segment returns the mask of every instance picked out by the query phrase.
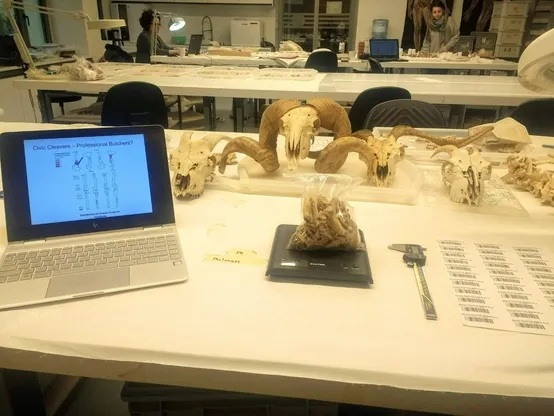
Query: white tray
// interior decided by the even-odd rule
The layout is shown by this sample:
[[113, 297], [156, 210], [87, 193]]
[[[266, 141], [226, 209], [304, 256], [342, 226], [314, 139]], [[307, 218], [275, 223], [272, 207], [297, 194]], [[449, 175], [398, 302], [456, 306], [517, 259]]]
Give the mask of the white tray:
[[203, 78], [230, 79], [245, 79], [250, 77], [254, 73], [258, 71], [258, 68], [237, 67], [215, 66], [205, 67], [196, 72], [196, 75]]
[[313, 80], [317, 76], [318, 72], [312, 69], [302, 69], [280, 68], [266, 68], [258, 71], [255, 75], [256, 78], [263, 79], [287, 80], [294, 81], [309, 81]]

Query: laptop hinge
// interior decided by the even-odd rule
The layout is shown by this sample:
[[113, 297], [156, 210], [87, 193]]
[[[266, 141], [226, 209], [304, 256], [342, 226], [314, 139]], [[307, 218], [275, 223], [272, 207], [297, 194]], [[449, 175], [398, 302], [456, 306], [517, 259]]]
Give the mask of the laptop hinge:
[[44, 240], [39, 240], [23, 241], [22, 245], [28, 245], [41, 244], [46, 242], [45, 238]]
[[143, 227], [144, 232], [145, 231], [150, 230], [158, 230], [163, 228], [163, 226], [153, 226], [149, 227]]

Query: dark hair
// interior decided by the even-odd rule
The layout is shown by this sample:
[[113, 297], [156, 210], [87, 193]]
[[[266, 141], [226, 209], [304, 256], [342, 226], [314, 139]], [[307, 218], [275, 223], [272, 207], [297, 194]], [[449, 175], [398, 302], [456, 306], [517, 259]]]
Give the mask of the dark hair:
[[156, 12], [152, 9], [145, 9], [142, 13], [141, 17], [139, 18], [139, 22], [141, 26], [144, 30], [148, 31], [153, 22], [155, 13]]
[[441, 0], [433, 0], [430, 7], [431, 9], [431, 10], [436, 7], [440, 7], [444, 12], [446, 8], [444, 2]]

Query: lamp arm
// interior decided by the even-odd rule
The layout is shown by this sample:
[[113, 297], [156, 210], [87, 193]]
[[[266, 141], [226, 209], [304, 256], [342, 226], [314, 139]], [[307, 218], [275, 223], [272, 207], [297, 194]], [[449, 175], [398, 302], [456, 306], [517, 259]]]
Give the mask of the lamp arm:
[[62, 13], [70, 16], [76, 19], [90, 21], [91, 19], [89, 15], [81, 11], [71, 11], [43, 6], [24, 3], [20, 1], [16, 1], [4, 0], [6, 10], [7, 9], [12, 8], [22, 10], [33, 10], [37, 11], [42, 14], [53, 15], [58, 13]]
[[15, 19], [9, 8], [6, 8], [8, 13], [6, 13], [7, 18], [11, 25], [14, 31], [14, 41], [24, 63], [28, 65], [31, 70], [36, 70], [36, 67], [30, 53]]

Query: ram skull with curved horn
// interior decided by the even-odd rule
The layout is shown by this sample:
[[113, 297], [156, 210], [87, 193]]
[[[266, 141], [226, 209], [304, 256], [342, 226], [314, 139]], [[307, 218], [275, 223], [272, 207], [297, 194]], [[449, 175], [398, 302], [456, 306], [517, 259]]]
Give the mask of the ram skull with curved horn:
[[[216, 145], [222, 140], [232, 140], [227, 136], [219, 134], [210, 134], [199, 140], [192, 140], [192, 131], [183, 132], [179, 145], [170, 155], [170, 170], [173, 171], [172, 184], [172, 191], [174, 196], [178, 199], [194, 199], [198, 198], [203, 194], [206, 181], [212, 181], [214, 177], [216, 165], [219, 163], [220, 155], [212, 152]], [[228, 164], [236, 163], [236, 156], [233, 154], [228, 156]]]
[[333, 131], [335, 139], [351, 134], [351, 125], [346, 111], [337, 103], [331, 99], [317, 98], [302, 104], [296, 100], [279, 100], [270, 105], [265, 111], [261, 120], [259, 132], [259, 141], [244, 137], [238, 137], [231, 140], [223, 150], [219, 167], [220, 172], [224, 173], [228, 155], [233, 152], [243, 153], [257, 161], [267, 172], [273, 172], [280, 167], [277, 153], [277, 138], [279, 133], [285, 136], [285, 151], [288, 162], [288, 169], [292, 171], [296, 170], [300, 160], [306, 158], [309, 154], [311, 144], [316, 134], [323, 128]]
[[367, 176], [370, 184], [381, 187], [392, 186], [396, 176], [396, 166], [398, 162], [404, 159], [404, 146], [397, 142], [399, 138], [405, 136], [414, 136], [423, 138], [440, 146], [451, 146], [458, 148], [465, 146], [480, 138], [494, 128], [488, 127], [467, 138], [459, 139], [453, 136], [445, 137], [436, 137], [407, 126], [397, 126], [392, 129], [390, 134], [384, 138], [375, 138], [370, 130], [362, 130], [347, 137], [340, 138], [327, 145], [319, 154], [315, 163], [315, 170], [319, 173], [336, 173], [344, 164], [349, 153], [353, 152], [359, 153], [359, 157], [367, 166]]

